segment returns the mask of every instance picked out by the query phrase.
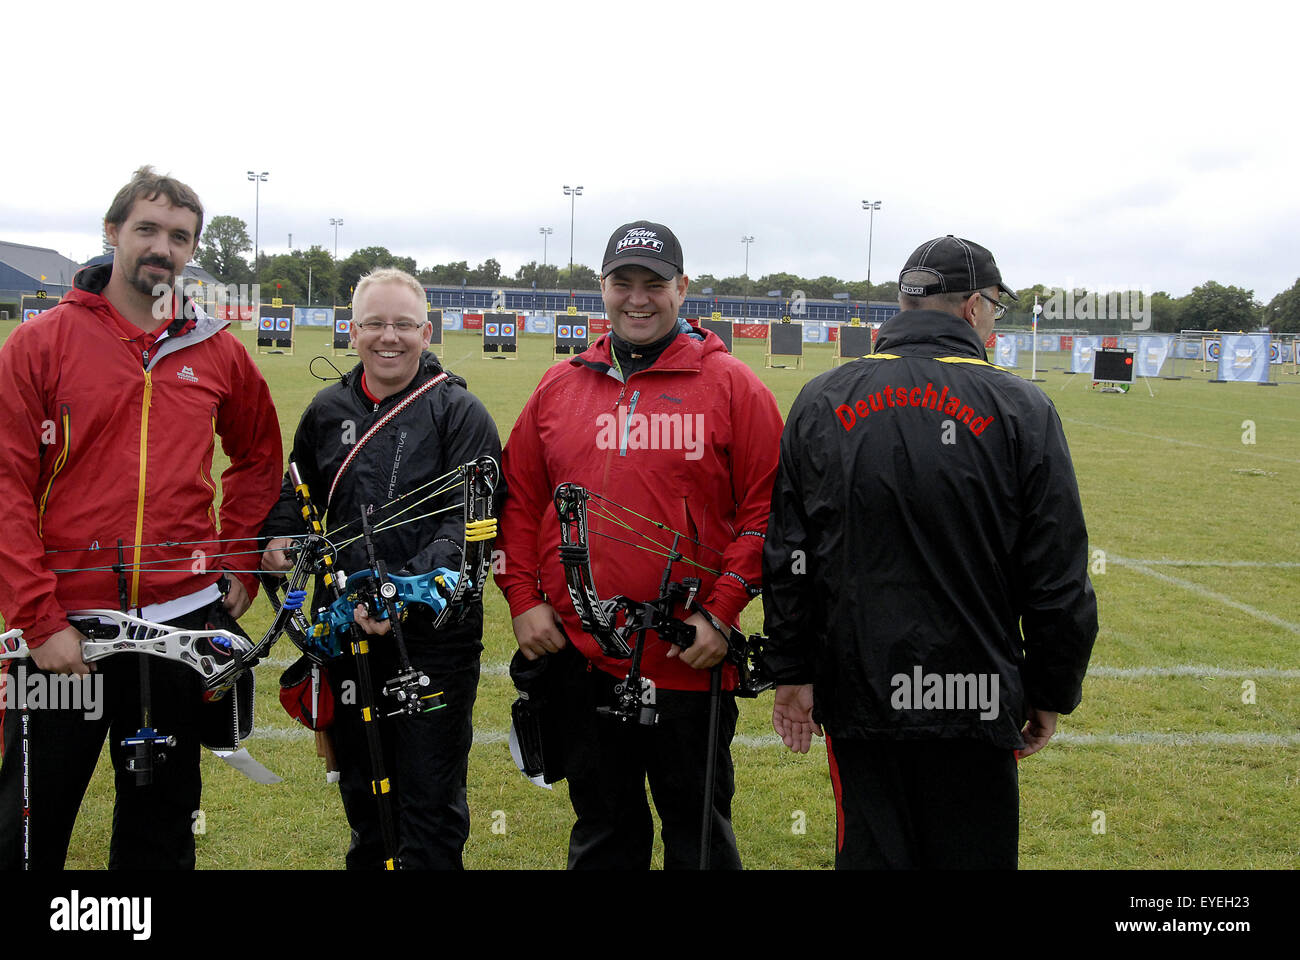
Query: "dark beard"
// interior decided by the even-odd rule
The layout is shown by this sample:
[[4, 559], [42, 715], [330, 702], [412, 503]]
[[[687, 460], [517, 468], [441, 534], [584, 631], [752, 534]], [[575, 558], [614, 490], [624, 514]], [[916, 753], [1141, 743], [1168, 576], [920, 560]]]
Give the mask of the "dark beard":
[[[132, 287], [145, 296], [152, 298], [161, 295], [155, 291], [158, 286], [163, 285], [162, 281], [154, 282], [150, 281], [145, 273], [146, 264], [139, 263], [133, 272], [129, 282]], [[164, 284], [169, 287], [174, 286], [175, 277], [171, 275], [171, 279]], [[166, 271], [170, 276], [170, 267], [160, 267]], [[170, 296], [170, 292], [162, 295]]]

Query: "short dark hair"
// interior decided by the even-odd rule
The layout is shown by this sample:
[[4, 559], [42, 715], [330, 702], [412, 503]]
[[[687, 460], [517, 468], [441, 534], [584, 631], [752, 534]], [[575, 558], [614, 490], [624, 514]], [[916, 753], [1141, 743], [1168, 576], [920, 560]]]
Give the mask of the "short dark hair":
[[977, 290], [937, 293], [922, 297], [914, 296], [901, 292], [901, 287], [906, 284], [923, 285], [927, 279], [927, 274], [920, 271], [905, 271], [900, 278], [900, 291], [898, 300], [901, 310], [911, 310], [930, 309], [948, 313], [960, 313], [968, 299], [981, 291]]
[[151, 201], [162, 195], [174, 206], [190, 209], [196, 213], [198, 220], [194, 239], [196, 247], [202, 232], [204, 213], [202, 205], [195, 191], [187, 185], [171, 177], [157, 174], [150, 165], [144, 165], [135, 171], [130, 181], [118, 191], [105, 216], [105, 223], [121, 226], [129, 215], [136, 201], [141, 198]]

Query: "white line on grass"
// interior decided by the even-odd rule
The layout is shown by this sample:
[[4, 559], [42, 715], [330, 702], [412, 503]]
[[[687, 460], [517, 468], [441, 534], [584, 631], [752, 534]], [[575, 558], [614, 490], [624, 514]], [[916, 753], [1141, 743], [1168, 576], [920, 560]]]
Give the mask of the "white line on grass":
[[1232, 560], [1226, 561], [1204, 560], [1148, 559], [1113, 557], [1108, 554], [1107, 558], [1123, 563], [1139, 564], [1149, 566], [1200, 567], [1223, 568], [1276, 568], [1281, 569], [1300, 568], [1300, 562], [1284, 561], [1254, 561]]
[[[1218, 679], [1261, 678], [1278, 679], [1300, 679], [1300, 670], [1269, 668], [1224, 668], [1201, 664], [1182, 664], [1166, 666], [1117, 667], [1093, 664], [1089, 666], [1087, 673], [1089, 677], [1108, 678], [1170, 677], [1206, 677]], [[480, 675], [489, 676], [508, 676], [508, 663], [483, 663]], [[274, 666], [279, 664], [273, 660], [266, 660], [262, 662]]]
[[1124, 566], [1155, 579], [1184, 589], [1237, 610], [1257, 619], [1271, 624], [1294, 634], [1300, 635], [1300, 624], [1289, 622], [1274, 615], [1250, 606], [1225, 595], [1210, 590], [1199, 584], [1162, 573], [1138, 561], [1107, 556], [1108, 561]]
[[1066, 423], [1110, 431], [1146, 439], [1154, 440], [1203, 449], [1227, 455], [1242, 455], [1255, 457], [1292, 464], [1300, 464], [1300, 460], [1274, 456], [1253, 451], [1218, 447], [1200, 443], [1157, 435], [1146, 434], [1117, 427], [1069, 418], [1061, 417], [1062, 421]]
[[1196, 664], [1181, 664], [1169, 666], [1144, 666], [1127, 668], [1098, 665], [1089, 665], [1087, 672], [1088, 677], [1121, 678], [1164, 677], [1200, 677], [1218, 679], [1266, 678], [1273, 679], [1300, 679], [1300, 670], [1269, 668], [1225, 668]]
[[1205, 732], [1201, 733], [1167, 733], [1141, 732], [1122, 734], [1075, 734], [1064, 732], [1053, 736], [1053, 742], [1084, 746], [1164, 746], [1185, 747], [1208, 746], [1252, 746], [1257, 747], [1300, 746], [1300, 734], [1236, 733]]
[[[1060, 732], [1053, 737], [1054, 742], [1083, 746], [1142, 745], [1184, 747], [1207, 746], [1300, 746], [1300, 734], [1280, 734], [1249, 732], [1230, 733], [1214, 732], [1181, 732], [1167, 733], [1145, 732], [1100, 734], [1079, 734]], [[304, 727], [257, 730], [246, 742], [267, 740], [282, 741], [308, 740], [314, 735]], [[749, 748], [783, 747], [782, 741], [774, 735], [761, 736], [737, 735], [733, 740], [734, 745]], [[507, 742], [508, 734], [504, 731], [475, 730], [473, 741], [474, 745], [493, 745]], [[814, 738], [813, 744], [824, 748], [824, 739]]]
[[[1273, 415], [1261, 415], [1236, 411], [1213, 407], [1176, 403], [1171, 402], [1164, 398], [1156, 398], [1154, 402], [1150, 396], [1146, 402], [1153, 402], [1162, 407], [1173, 407], [1204, 411], [1231, 417], [1253, 418], [1263, 422], [1300, 423], [1300, 419], [1290, 418]], [[1134, 394], [1135, 398], [1140, 401], [1140, 395]]]

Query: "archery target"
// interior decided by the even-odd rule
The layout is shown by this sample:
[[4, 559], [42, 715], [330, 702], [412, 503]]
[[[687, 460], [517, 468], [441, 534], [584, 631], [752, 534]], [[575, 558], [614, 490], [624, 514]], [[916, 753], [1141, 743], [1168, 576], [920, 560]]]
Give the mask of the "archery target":
[[274, 319], [269, 317], [260, 319], [259, 327], [261, 330], [270, 331], [274, 331]]
[[1220, 359], [1221, 353], [1221, 342], [1218, 340], [1211, 340], [1206, 343], [1206, 355], [1208, 359], [1216, 361]]
[[346, 319], [341, 319], [336, 321], [335, 326], [335, 332], [341, 334], [346, 334], [350, 333], [350, 321]]
[[495, 323], [488, 323], [485, 327], [485, 334], [489, 337], [496, 337], [500, 335], [500, 326]]
[[290, 328], [290, 322], [289, 318], [276, 318], [276, 329], [279, 331], [288, 331]]
[[568, 325], [561, 325], [557, 327], [557, 336], [566, 339], [572, 337], [572, 328]]
[[587, 330], [585, 326], [575, 326], [573, 329], [573, 336], [575, 339], [580, 338], [587, 338]]
[[502, 324], [501, 331], [501, 335], [504, 337], [510, 337], [514, 336], [515, 329], [513, 324], [507, 324]]

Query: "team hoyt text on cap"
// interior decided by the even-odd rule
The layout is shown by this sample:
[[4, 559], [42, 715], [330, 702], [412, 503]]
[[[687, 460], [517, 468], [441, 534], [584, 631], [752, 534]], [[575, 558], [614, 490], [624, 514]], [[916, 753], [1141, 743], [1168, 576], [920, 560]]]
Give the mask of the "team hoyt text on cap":
[[622, 225], [613, 232], [606, 247], [601, 274], [602, 278], [622, 266], [635, 265], [649, 269], [664, 279], [671, 279], [676, 275], [684, 273], [681, 247], [673, 232], [664, 225], [647, 221], [637, 221]]
[[[1014, 301], [1018, 301], [1016, 293], [1003, 283], [998, 266], [989, 250], [971, 241], [948, 235], [922, 244], [913, 252], [900, 272], [899, 291], [907, 296], [924, 297], [942, 293], [961, 293], [980, 290], [995, 285]], [[903, 282], [902, 277], [918, 271], [929, 275], [931, 279], [923, 285]]]

